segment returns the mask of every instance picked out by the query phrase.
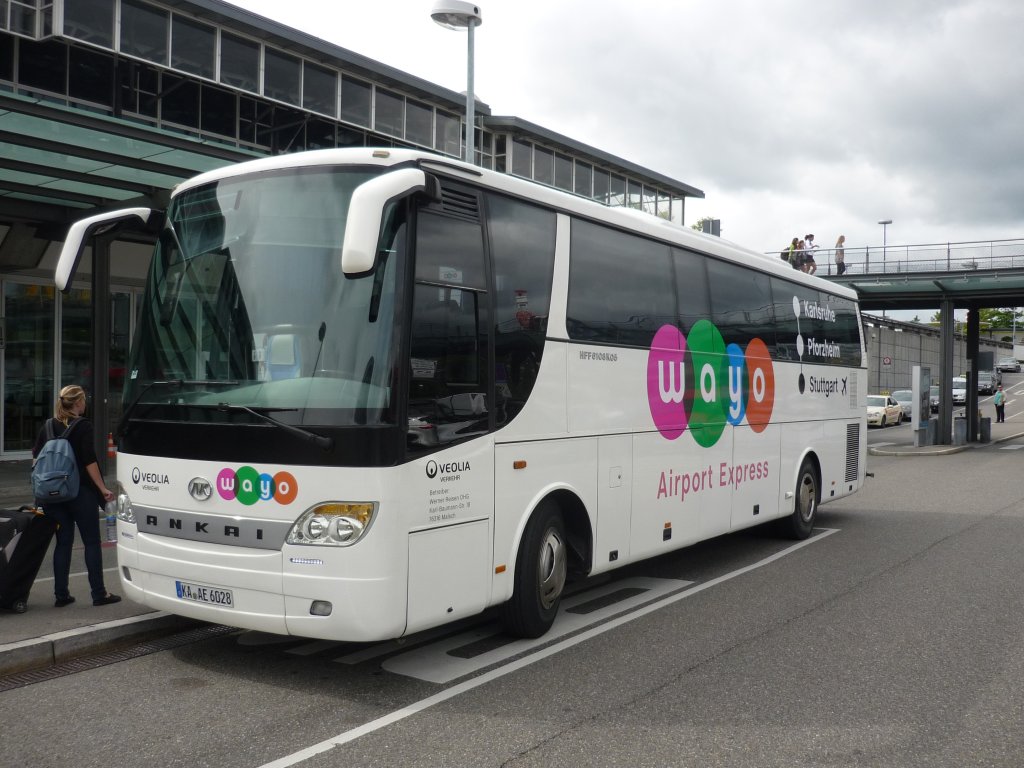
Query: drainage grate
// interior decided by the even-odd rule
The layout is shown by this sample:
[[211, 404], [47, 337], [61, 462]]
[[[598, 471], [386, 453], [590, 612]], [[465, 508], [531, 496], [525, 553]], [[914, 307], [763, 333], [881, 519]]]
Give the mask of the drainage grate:
[[623, 588], [600, 597], [595, 598], [572, 608], [566, 609], [566, 613], [585, 615], [596, 611], [627, 599], [644, 593], [650, 590], [639, 588]]
[[15, 674], [0, 678], [0, 692], [11, 690], [132, 659], [232, 633], [239, 631], [235, 628], [217, 625], [211, 625], [164, 637], [155, 639], [125, 648], [94, 655], [77, 658], [45, 668]]
[[495, 634], [448, 651], [448, 655], [456, 658], [467, 659], [471, 659], [510, 644], [517, 641], [517, 638], [502, 634]]

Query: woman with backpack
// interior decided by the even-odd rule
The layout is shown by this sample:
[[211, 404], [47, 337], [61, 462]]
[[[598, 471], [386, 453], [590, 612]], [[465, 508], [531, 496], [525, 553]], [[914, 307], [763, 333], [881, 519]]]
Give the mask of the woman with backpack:
[[[82, 539], [93, 605], [100, 606], [119, 602], [122, 598], [107, 591], [104, 582], [99, 522], [99, 508], [103, 503], [114, 499], [114, 493], [107, 488], [100, 472], [94, 445], [94, 430], [91, 422], [83, 417], [86, 407], [86, 394], [80, 386], [70, 385], [61, 390], [54, 408], [54, 418], [48, 422], [53, 436], [59, 438], [67, 433], [67, 440], [73, 450], [80, 480], [77, 496], [67, 501], [49, 503], [41, 499], [45, 513], [58, 523], [53, 560], [55, 587], [55, 607], [64, 607], [76, 601], [69, 591], [69, 578], [75, 525]], [[47, 425], [43, 426], [36, 439], [33, 449], [33, 458], [37, 457], [48, 440]]]

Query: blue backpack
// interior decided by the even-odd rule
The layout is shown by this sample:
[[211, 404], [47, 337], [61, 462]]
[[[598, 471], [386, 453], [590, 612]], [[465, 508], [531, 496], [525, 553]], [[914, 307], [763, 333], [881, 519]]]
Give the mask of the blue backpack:
[[49, 504], [69, 501], [77, 497], [79, 491], [80, 479], [76, 458], [68, 438], [79, 420], [74, 420], [60, 437], [54, 437], [53, 419], [48, 419], [45, 426], [47, 440], [37, 457], [32, 469], [31, 478], [34, 496], [38, 504]]

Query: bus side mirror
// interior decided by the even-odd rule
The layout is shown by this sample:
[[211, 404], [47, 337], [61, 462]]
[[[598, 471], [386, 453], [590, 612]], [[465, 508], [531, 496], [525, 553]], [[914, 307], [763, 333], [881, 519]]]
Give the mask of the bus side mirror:
[[147, 223], [152, 212], [150, 208], [139, 207], [109, 211], [80, 220], [72, 224], [64, 241], [55, 271], [55, 283], [59, 290], [63, 292], [69, 289], [88, 239], [98, 234], [103, 234], [129, 223], [136, 224], [136, 220], [143, 226]]
[[348, 209], [341, 255], [341, 265], [344, 275], [355, 275], [366, 274], [374, 269], [384, 221], [383, 216], [388, 204], [415, 193], [426, 193], [434, 197], [439, 197], [439, 184], [434, 177], [417, 168], [402, 168], [373, 178], [360, 185], [354, 190]]

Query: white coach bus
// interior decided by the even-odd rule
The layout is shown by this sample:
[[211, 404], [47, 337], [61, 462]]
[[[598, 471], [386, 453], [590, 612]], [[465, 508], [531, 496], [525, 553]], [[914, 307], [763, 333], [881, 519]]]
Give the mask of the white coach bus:
[[138, 208], [100, 214], [72, 225], [56, 272], [57, 287], [66, 290], [90, 233], [129, 219], [160, 229], [132, 348], [119, 433], [117, 555], [125, 595], [152, 608], [231, 626], [315, 638], [361, 641], [395, 638], [500, 606], [511, 633], [539, 637], [552, 625], [567, 579], [585, 577], [772, 519], [797, 538], [810, 535], [818, 505], [857, 492], [864, 479], [866, 370], [856, 294], [759, 255], [636, 211], [614, 208], [424, 152], [345, 148], [265, 158], [200, 175], [174, 189], [167, 212]]

